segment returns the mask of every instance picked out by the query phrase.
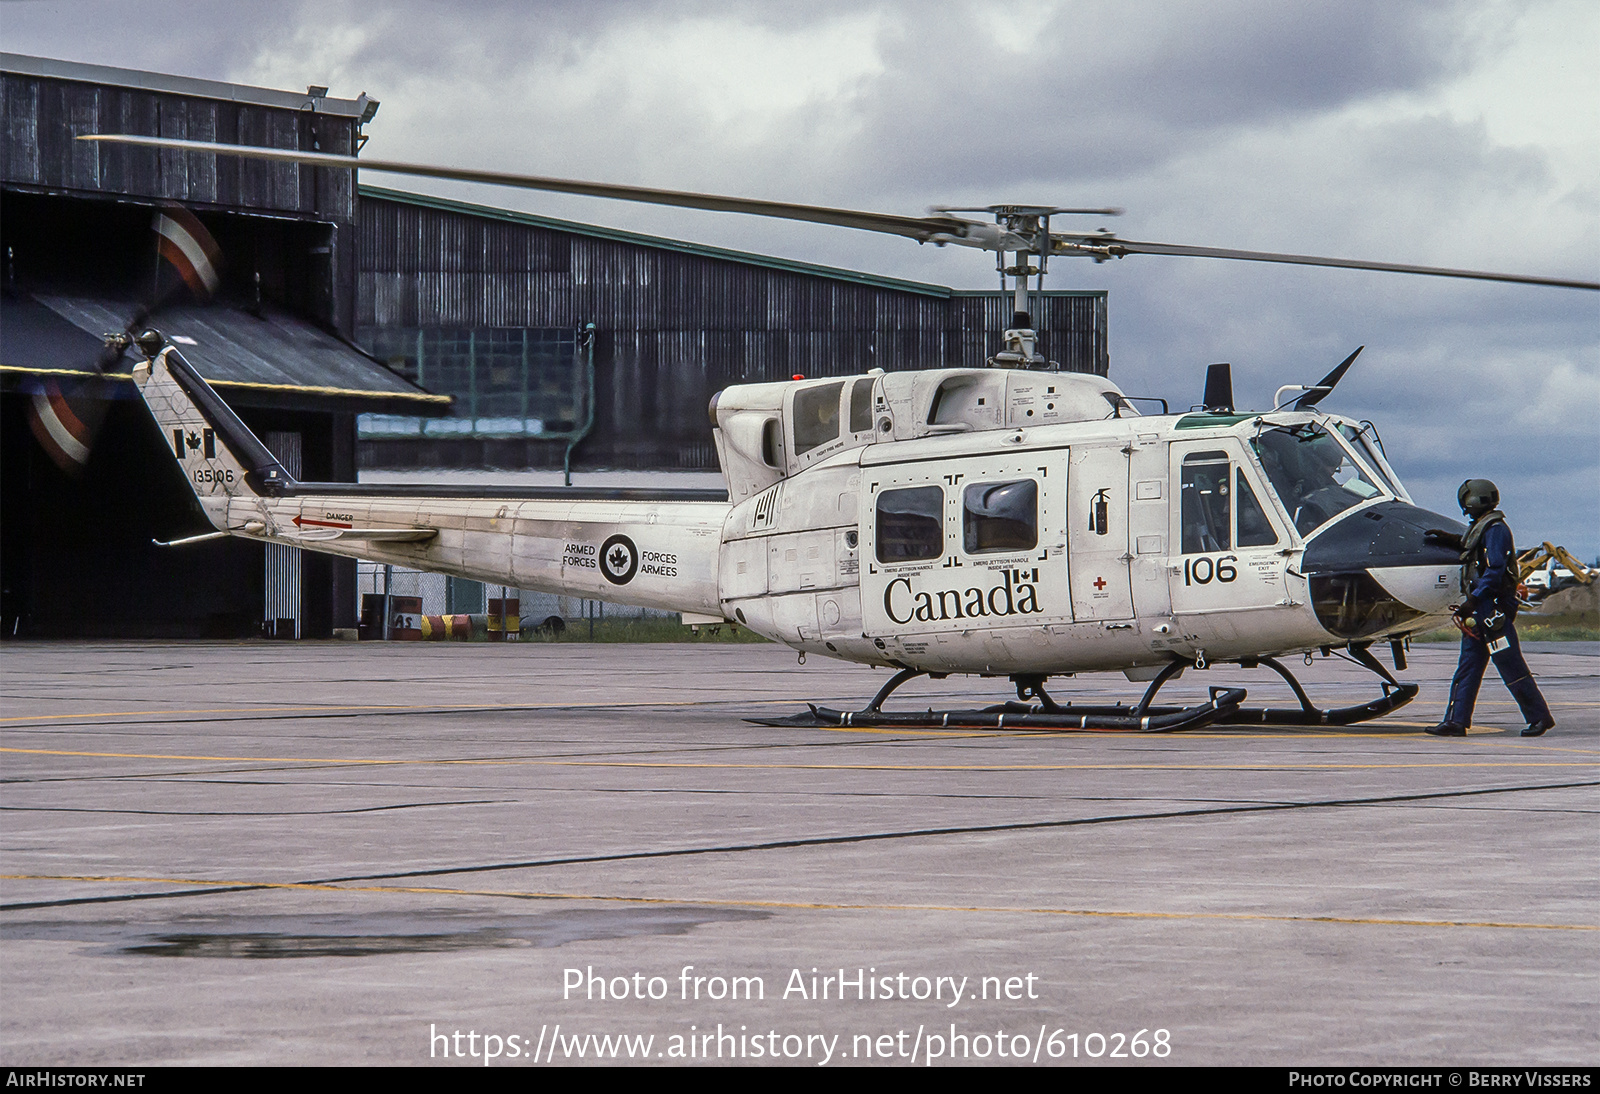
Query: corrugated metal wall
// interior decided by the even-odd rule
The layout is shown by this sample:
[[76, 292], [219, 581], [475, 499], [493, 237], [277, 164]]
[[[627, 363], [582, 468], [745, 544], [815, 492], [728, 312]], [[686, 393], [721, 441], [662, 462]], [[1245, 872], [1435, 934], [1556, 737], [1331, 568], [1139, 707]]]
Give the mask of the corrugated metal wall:
[[[361, 198], [356, 328], [550, 328], [596, 324], [597, 418], [595, 431], [578, 450], [580, 464], [591, 467], [715, 468], [705, 408], [711, 395], [729, 384], [858, 373], [877, 366], [888, 370], [979, 365], [999, 347], [999, 335], [1011, 319], [1011, 297], [996, 292], [954, 292], [830, 276], [751, 256], [749, 261], [535, 224], [439, 206], [447, 203], [366, 196]], [[486, 441], [383, 440], [362, 442], [362, 466], [546, 466], [560, 463], [561, 445], [530, 440]], [[1105, 294], [1052, 293], [1035, 302], [1044, 351], [1068, 370], [1107, 373]]]
[[0, 138], [0, 176], [8, 183], [176, 200], [194, 204], [311, 215], [319, 219], [351, 222], [355, 213], [352, 173], [345, 170], [314, 169], [289, 164], [249, 163], [230, 157], [76, 141], [78, 134], [121, 133], [350, 153], [355, 125], [350, 118], [132, 88], [109, 86], [6, 72], [0, 75], [0, 109], [5, 123]]
[[246, 161], [234, 157], [77, 141], [76, 136], [97, 133], [121, 133], [349, 154], [354, 148], [356, 121], [350, 116], [7, 71], [0, 73], [0, 180], [8, 190], [131, 199], [142, 202], [176, 201], [201, 212], [210, 209], [288, 217], [333, 225], [318, 261], [329, 264], [324, 277], [331, 298], [318, 304], [318, 316], [348, 335], [352, 331], [355, 194], [354, 171]]

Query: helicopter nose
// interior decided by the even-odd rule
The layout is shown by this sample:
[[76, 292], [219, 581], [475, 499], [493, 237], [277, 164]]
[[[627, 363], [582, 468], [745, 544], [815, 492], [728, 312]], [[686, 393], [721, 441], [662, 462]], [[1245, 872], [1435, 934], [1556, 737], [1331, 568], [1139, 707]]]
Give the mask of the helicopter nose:
[[1444, 618], [1459, 599], [1460, 560], [1456, 549], [1427, 541], [1424, 533], [1431, 528], [1461, 534], [1466, 528], [1456, 520], [1402, 502], [1385, 502], [1345, 517], [1316, 534], [1307, 544], [1302, 565], [1318, 620], [1329, 632], [1342, 639], [1359, 639], [1383, 634], [1429, 616]]

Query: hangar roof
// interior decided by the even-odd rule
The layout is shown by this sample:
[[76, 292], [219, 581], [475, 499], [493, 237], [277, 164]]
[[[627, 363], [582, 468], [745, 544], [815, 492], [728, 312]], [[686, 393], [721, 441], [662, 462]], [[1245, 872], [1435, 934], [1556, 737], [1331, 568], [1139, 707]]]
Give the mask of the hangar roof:
[[[209, 382], [243, 405], [278, 405], [333, 402], [338, 410], [420, 414], [444, 412], [451, 397], [426, 393], [362, 352], [306, 321], [267, 306], [259, 315], [227, 307], [171, 307], [163, 311], [156, 323]], [[102, 332], [121, 330], [131, 307], [125, 303], [85, 297], [40, 294], [5, 298], [0, 304], [0, 370], [7, 374], [69, 374], [91, 370], [99, 352]]]
[[338, 99], [311, 92], [292, 92], [181, 76], [0, 52], [0, 70], [26, 76], [43, 77], [143, 90], [342, 116], [368, 122], [378, 103], [363, 93], [355, 99]]

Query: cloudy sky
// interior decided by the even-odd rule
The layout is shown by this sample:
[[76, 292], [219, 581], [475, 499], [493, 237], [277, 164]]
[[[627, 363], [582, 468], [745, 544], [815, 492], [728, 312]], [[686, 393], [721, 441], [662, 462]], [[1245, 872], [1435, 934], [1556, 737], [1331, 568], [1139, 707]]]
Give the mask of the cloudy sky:
[[[928, 3], [816, 0], [741, 4], [615, 0], [210, 3], [102, 0], [0, 0], [0, 49], [291, 89], [322, 83], [347, 99], [364, 90], [381, 101], [367, 155], [917, 214], [932, 204], [1044, 203], [1127, 207], [1115, 229], [1130, 238], [1600, 279], [1600, 5], [1590, 0], [1299, 0], [1010, 0]], [[1453, 513], [1455, 485], [1470, 475], [1496, 479], [1521, 543], [1555, 540], [1592, 559], [1600, 552], [1600, 293], [1141, 255], [1101, 265], [1058, 259], [1052, 285], [1110, 290], [1112, 377], [1128, 392], [1197, 401], [1207, 362], [1232, 361], [1240, 404], [1263, 407], [1279, 384], [1314, 381], [1360, 343], [1368, 348], [1328, 408], [1377, 422], [1392, 459], [1421, 504]], [[369, 174], [367, 180], [585, 221], [960, 287], [994, 286], [991, 256], [841, 230], [570, 198], [487, 191]]]

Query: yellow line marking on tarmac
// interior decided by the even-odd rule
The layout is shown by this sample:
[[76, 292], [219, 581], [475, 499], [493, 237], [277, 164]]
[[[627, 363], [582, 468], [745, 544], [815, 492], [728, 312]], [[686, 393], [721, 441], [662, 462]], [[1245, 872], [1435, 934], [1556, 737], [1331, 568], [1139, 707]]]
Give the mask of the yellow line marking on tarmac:
[[936, 738], [973, 738], [982, 739], [994, 737], [1029, 737], [1046, 735], [1048, 731], [1040, 731], [1025, 729], [990, 729], [986, 727], [965, 727], [945, 729], [918, 729], [910, 727], [874, 726], [818, 726], [812, 727], [827, 732], [849, 734], [907, 736], [920, 736]]
[[[155, 709], [0, 716], [0, 723], [29, 722], [118, 717], [141, 717], [160, 718], [184, 715], [292, 713], [298, 712], [325, 713], [372, 711], [479, 711], [612, 707], [620, 708], [693, 706], [708, 703], [703, 699], [678, 701], [654, 699], [639, 702], [589, 701], [575, 699], [550, 702], [383, 704], [316, 704], [285, 706], [255, 706], [216, 708]], [[748, 705], [793, 705], [793, 699], [712, 700], [718, 705], [737, 703]], [[1432, 722], [1388, 721], [1383, 724], [1392, 727], [1409, 726], [1424, 727]], [[1551, 706], [1600, 706], [1600, 702], [1556, 701]], [[893, 727], [824, 727], [866, 732]], [[1490, 727], [1472, 727], [1478, 733], [1502, 733], [1510, 730]], [[1495, 708], [1497, 704], [1480, 702], [1479, 707]], [[1513, 708], [1507, 703], [1498, 705], [1509, 713]], [[1185, 736], [1199, 736], [1198, 732], [1188, 731]], [[1251, 727], [1238, 727], [1243, 732]]]
[[31, 722], [80, 718], [135, 717], [159, 718], [180, 715], [231, 714], [257, 714], [297, 712], [331, 713], [369, 711], [479, 711], [613, 707], [669, 707], [698, 705], [701, 701], [656, 701], [629, 703], [575, 700], [548, 703], [460, 704], [389, 704], [367, 705], [324, 705], [120, 711], [25, 715], [0, 717], [0, 722]]
[[92, 758], [124, 758], [218, 762], [262, 762], [324, 764], [328, 763], [345, 764], [376, 764], [467, 763], [496, 762], [479, 760], [404, 760], [363, 759], [220, 756], [166, 754], [147, 754], [31, 749], [7, 747], [0, 749], [4, 753], [85, 757]]
[[1172, 912], [966, 905], [840, 903], [833, 902], [638, 896], [421, 886], [360, 885], [106, 875], [48, 875], [0, 874], [0, 879], [108, 883], [166, 884], [197, 887], [243, 887], [274, 890], [392, 894], [476, 896], [528, 899], [571, 900], [657, 904], [694, 904], [707, 906], [854, 911], [925, 911], [993, 914], [1021, 914], [1103, 918], [1267, 922], [1307, 922], [1339, 924], [1426, 927], [1469, 927], [1503, 929], [1597, 931], [1600, 925], [1485, 921], [1407, 919], [1382, 917], [1205, 912]]
[[222, 756], [171, 754], [147, 754], [13, 748], [5, 746], [0, 753], [105, 758], [126, 758], [174, 761], [249, 763], [292, 763], [350, 765], [513, 765], [612, 768], [861, 771], [1016, 771], [1113, 770], [1279, 770], [1320, 769], [1338, 770], [1537, 767], [1542, 768], [1593, 767], [1594, 761], [1535, 760], [1513, 761], [1506, 760], [1374, 763], [1306, 762], [1258, 763], [1094, 763], [1072, 764], [925, 764], [863, 763], [858, 764], [689, 762], [503, 757], [478, 758], [384, 759], [324, 757]]
[[380, 705], [366, 706], [298, 706], [276, 707], [215, 708], [169, 710], [147, 710], [23, 715], [0, 718], [1, 722], [60, 720], [74, 718], [123, 717], [139, 717], [144, 716], [159, 717], [179, 715], [244, 713], [272, 713], [306, 711], [326, 712], [346, 710], [385, 710], [404, 709], [398, 706]]
[[[397, 712], [435, 710], [446, 711], [549, 709], [605, 707], [675, 707], [701, 705], [709, 702], [703, 699], [674, 701], [652, 699], [638, 702], [592, 701], [577, 700], [549, 702], [485, 703], [450, 704], [446, 703], [406, 704], [320, 704], [283, 706], [176, 709], [159, 709], [16, 715], [0, 717], [0, 723], [117, 717], [167, 717], [179, 715], [290, 713], [297, 712], [332, 713], [347, 711], [392, 711]], [[720, 705], [738, 702], [750, 705], [770, 705], [793, 704], [791, 699], [751, 699], [742, 700], [713, 700]], [[1479, 701], [1480, 708], [1510, 712], [1515, 708], [1509, 702]], [[1600, 701], [1556, 700], [1551, 706], [1598, 707]], [[1388, 726], [1427, 726], [1429, 722], [1389, 721]], [[1504, 729], [1474, 727], [1475, 732], [1490, 733], [1510, 732]], [[871, 732], [880, 727], [826, 727]], [[1201, 735], [1192, 731], [1184, 736]], [[1359, 734], [1330, 734], [1338, 736]]]
[[[825, 732], [889, 735], [961, 736], [981, 739], [996, 738], [1046, 738], [1067, 736], [1082, 737], [1097, 733], [1103, 736], [1144, 737], [1156, 739], [1277, 741], [1367, 739], [1406, 741], [1416, 739], [1412, 731], [1437, 724], [1429, 722], [1390, 722], [1372, 730], [1335, 730], [1319, 727], [1297, 730], [1285, 727], [1269, 732], [1251, 726], [1229, 727], [1184, 731], [1168, 734], [1154, 734], [1117, 730], [1087, 731], [1034, 728], [997, 728], [973, 727], [961, 729], [915, 731], [898, 727], [828, 726], [815, 727]], [[1496, 737], [1515, 732], [1509, 728], [1469, 726], [1468, 736], [1475, 738]], [[1551, 743], [1514, 739], [1507, 741], [1484, 741], [1480, 743], [1511, 744], [1526, 747]], [[1600, 749], [1569, 748], [1564, 751], [1600, 756]]]
[[[0, 717], [0, 723], [120, 717], [158, 718], [177, 715], [371, 712], [380, 711], [402, 712], [430, 710], [456, 712], [546, 709], [589, 709], [599, 707], [685, 707], [701, 705], [702, 701], [653, 701], [636, 703], [566, 701], [547, 703], [482, 704], [408, 704], [330, 705], [121, 711]], [[1406, 731], [1428, 727], [1432, 722], [1390, 722], [1371, 730], [1282, 727], [1270, 732], [1251, 726], [1227, 727], [1181, 732], [1183, 739], [1264, 741], [1330, 739], [1405, 739]], [[1045, 738], [1063, 735], [1063, 731], [1033, 728], [968, 727], [945, 729], [921, 729], [909, 727], [817, 726], [823, 732], [878, 736], [985, 739], [990, 738]], [[1512, 733], [1508, 728], [1472, 726], [1468, 735], [1477, 738]], [[239, 760], [243, 757], [138, 756], [138, 758]], [[283, 762], [399, 763], [416, 761], [292, 760]], [[1128, 736], [1163, 736], [1120, 731], [1086, 731]], [[786, 700], [750, 700], [751, 705], [770, 705], [790, 702]], [[62, 752], [57, 754], [128, 756], [135, 754]], [[1574, 749], [1565, 751], [1600, 755], [1600, 750]], [[43, 750], [0, 749], [4, 751], [47, 751]]]
[[[1304, 732], [1253, 733], [1247, 732], [1186, 731], [1172, 736], [1186, 739], [1276, 741], [1363, 739], [1389, 740], [1401, 743], [1427, 740], [1410, 732], [1390, 732], [1372, 731], [1332, 732], [1308, 730]], [[1467, 734], [1475, 744], [1552, 752], [1557, 751], [1574, 754], [1600, 756], [1600, 749], [1575, 746], [1562, 746], [1559, 738], [1522, 738], [1516, 729], [1470, 726]], [[1435, 723], [1413, 723], [1417, 726], [1430, 726]], [[1048, 735], [1050, 731], [1040, 731], [1038, 735]]]

